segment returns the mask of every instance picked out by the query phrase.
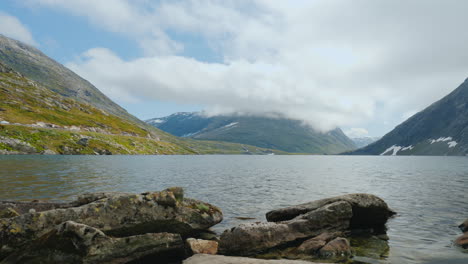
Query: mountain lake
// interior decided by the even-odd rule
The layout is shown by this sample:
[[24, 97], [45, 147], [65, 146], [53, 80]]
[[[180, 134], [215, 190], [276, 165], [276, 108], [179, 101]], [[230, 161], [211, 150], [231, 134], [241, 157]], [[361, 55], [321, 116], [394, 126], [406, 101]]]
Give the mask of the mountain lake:
[[[388, 256], [380, 259], [355, 258], [365, 263], [460, 263], [468, 263], [468, 256], [452, 245], [453, 240], [462, 234], [456, 226], [468, 217], [467, 189], [468, 183], [468, 157], [442, 157], [322, 156], [162, 156], [0, 156], [0, 200], [52, 200], [65, 201], [85, 192], [110, 191], [137, 192], [156, 191], [172, 186], [184, 187], [187, 196], [211, 203], [221, 208], [224, 214], [224, 221], [213, 228], [219, 234], [225, 229], [250, 221], [265, 221], [265, 213], [269, 210], [348, 193], [372, 193], [382, 198], [399, 214], [388, 222], [389, 249]], [[238, 218], [254, 218], [245, 221]]]

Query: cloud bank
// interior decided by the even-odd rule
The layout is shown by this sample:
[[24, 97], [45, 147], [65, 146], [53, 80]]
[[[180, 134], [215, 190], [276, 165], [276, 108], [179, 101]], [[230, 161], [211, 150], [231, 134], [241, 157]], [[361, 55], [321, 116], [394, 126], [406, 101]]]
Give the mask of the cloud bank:
[[26, 26], [25, 26], [15, 17], [0, 11], [0, 34], [13, 38], [32, 45], [37, 46], [37, 44], [32, 35]]
[[[344, 1], [336, 0], [300, 1], [251, 0], [239, 1], [193, 0], [181, 1], [75, 0], [29, 0], [31, 4], [60, 9], [85, 18], [95, 26], [134, 39], [145, 55], [140, 58], [127, 61], [107, 48], [95, 48], [87, 51], [78, 59], [67, 65], [92, 82], [109, 96], [120, 101], [134, 101], [151, 99], [205, 105], [210, 113], [246, 112], [260, 115], [277, 112], [289, 117], [303, 120], [320, 130], [327, 130], [339, 126], [361, 126], [369, 122], [400, 122], [407, 114], [416, 112], [445, 95], [465, 79], [468, 72], [468, 32], [465, 28], [468, 18], [464, 13], [468, 8], [468, 2], [452, 0], [444, 1], [376, 1], [370, 0]], [[202, 62], [183, 54], [186, 43], [171, 36], [178, 35], [201, 37], [208, 44], [206, 48], [223, 59], [215, 62]]]

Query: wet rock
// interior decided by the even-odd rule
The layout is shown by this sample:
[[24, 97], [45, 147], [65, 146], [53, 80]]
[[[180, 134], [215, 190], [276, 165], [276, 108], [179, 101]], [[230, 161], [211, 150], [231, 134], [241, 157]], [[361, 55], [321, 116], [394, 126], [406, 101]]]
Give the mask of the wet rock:
[[[220, 253], [228, 255], [251, 256], [265, 253], [281, 248], [299, 247], [291, 252], [295, 254], [310, 254], [324, 249], [322, 256], [326, 256], [327, 249], [339, 243], [344, 243], [344, 240], [337, 240], [325, 248], [337, 236], [330, 236], [326, 239], [311, 240], [301, 246], [301, 242], [320, 235], [325, 233], [345, 232], [349, 233], [353, 230], [358, 230], [366, 234], [385, 234], [385, 224], [389, 217], [395, 214], [381, 198], [368, 194], [350, 194], [321, 200], [271, 211], [267, 213], [267, 223], [259, 223], [243, 224], [226, 231], [220, 237]], [[344, 249], [345, 255], [349, 252]]]
[[468, 219], [466, 219], [463, 223], [458, 226], [461, 230], [461, 231], [465, 233], [466, 232], [468, 232]]
[[343, 257], [350, 256], [351, 254], [351, 249], [349, 241], [346, 238], [338, 237], [329, 242], [323, 247], [319, 250], [319, 255], [325, 258], [330, 258]]
[[352, 228], [381, 226], [385, 224], [389, 217], [395, 214], [382, 199], [374, 195], [368, 194], [349, 194], [320, 200], [289, 207], [270, 211], [266, 215], [267, 221], [276, 222], [290, 220], [296, 217], [318, 209], [328, 204], [334, 203], [340, 201], [348, 202], [351, 206], [353, 215], [351, 224]]
[[[203, 202], [183, 197], [183, 193], [178, 192], [177, 196], [182, 199], [177, 199], [175, 194], [169, 190], [158, 192], [152, 192], [140, 194], [124, 195], [97, 195], [93, 198], [87, 197], [91, 200], [98, 199], [92, 202], [78, 206], [25, 214], [12, 218], [0, 219], [0, 255], [9, 249], [18, 248], [40, 237], [53, 230], [55, 226], [67, 221], [73, 221], [99, 229], [107, 235], [119, 237], [138, 235], [148, 233], [155, 233], [164, 232], [180, 234], [186, 236], [209, 228], [222, 220], [222, 213], [218, 208]], [[80, 201], [86, 201], [85, 197]]]
[[459, 237], [454, 241], [454, 244], [464, 249], [468, 249], [468, 232], [466, 233], [465, 233]]
[[385, 259], [389, 254], [390, 248], [387, 241], [389, 237], [379, 235], [379, 236], [356, 237], [352, 237], [350, 242], [353, 250], [356, 256], [365, 257], [375, 259]]
[[33, 242], [23, 250], [13, 253], [1, 262], [2, 264], [17, 263], [91, 263], [124, 263], [152, 256], [157, 259], [158, 255], [165, 254], [172, 251], [182, 254], [183, 250], [183, 242], [180, 235], [167, 233], [147, 234], [118, 238], [109, 237], [98, 229], [71, 221], [67, 221], [59, 225]]
[[233, 255], [248, 256], [263, 252], [269, 249], [295, 241], [300, 239], [304, 239], [318, 235], [329, 230], [346, 230], [350, 225], [350, 220], [352, 216], [352, 210], [350, 204], [342, 201], [325, 205], [315, 210], [299, 216], [291, 220], [275, 223], [271, 222], [243, 224], [239, 226], [223, 232], [220, 239], [220, 251], [222, 254]]
[[218, 249], [218, 242], [210, 240], [205, 240], [192, 238], [188, 238], [186, 241], [187, 246], [189, 250], [190, 250], [192, 254], [209, 254], [214, 255], [217, 253]]
[[[284, 259], [278, 260], [269, 260], [259, 259], [240, 257], [231, 257], [229, 256], [215, 255], [197, 254], [183, 261], [183, 264], [311, 264], [311, 262], [296, 260], [288, 260]], [[320, 263], [315, 263], [318, 264]], [[332, 263], [327, 263], [330, 264]]]

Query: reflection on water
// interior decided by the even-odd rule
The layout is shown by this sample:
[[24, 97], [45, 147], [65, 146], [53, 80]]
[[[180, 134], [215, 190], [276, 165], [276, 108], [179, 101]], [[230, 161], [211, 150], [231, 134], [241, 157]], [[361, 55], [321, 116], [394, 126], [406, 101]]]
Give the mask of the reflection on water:
[[468, 217], [468, 203], [465, 189], [468, 185], [468, 157], [368, 157], [334, 156], [98, 156], [0, 156], [0, 199], [22, 200], [39, 199], [67, 200], [83, 192], [108, 191], [142, 192], [174, 186], [184, 187], [188, 196], [210, 202], [222, 208], [226, 220], [215, 228], [217, 232], [245, 221], [235, 217], [254, 217], [253, 221], [264, 220], [264, 214], [271, 209], [342, 194], [358, 192], [372, 193], [384, 198], [399, 215], [389, 222], [390, 251], [388, 260], [379, 260], [374, 263], [467, 263], [468, 256], [452, 246], [452, 241], [461, 233], [456, 227], [458, 223]]

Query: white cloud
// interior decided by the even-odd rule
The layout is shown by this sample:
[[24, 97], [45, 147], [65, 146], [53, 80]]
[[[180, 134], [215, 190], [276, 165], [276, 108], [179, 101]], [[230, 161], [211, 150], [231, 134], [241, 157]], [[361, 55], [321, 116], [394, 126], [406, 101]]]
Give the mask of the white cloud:
[[[104, 29], [136, 39], [148, 56], [127, 62], [111, 51], [104, 49], [93, 49], [84, 54], [82, 58], [69, 64], [76, 71], [88, 79], [113, 98], [135, 100], [141, 97], [207, 105], [211, 111], [224, 112], [235, 111], [257, 113], [279, 112], [287, 116], [305, 120], [317, 128], [328, 129], [337, 126], [360, 127], [365, 123], [387, 120], [394, 126], [407, 113], [420, 110], [452, 90], [465, 78], [468, 71], [468, 32], [464, 27], [468, 22], [465, 12], [468, 8], [468, 2], [452, 0], [444, 1], [409, 1], [398, 0], [386, 2], [369, 0], [302, 1], [260, 0], [231, 1], [203, 0], [171, 1], [124, 0], [104, 1], [29, 0], [33, 2], [64, 9], [76, 15], [86, 17], [94, 24]], [[207, 41], [212, 52], [219, 54], [224, 60], [217, 63], [205, 63], [180, 55], [185, 43], [170, 38], [172, 33], [198, 36]]]
[[13, 38], [32, 45], [38, 46], [29, 30], [15, 17], [0, 11], [0, 33], [8, 37]]
[[360, 138], [369, 136], [369, 133], [367, 129], [363, 128], [351, 128], [344, 131], [344, 132], [348, 137], [353, 138]]

